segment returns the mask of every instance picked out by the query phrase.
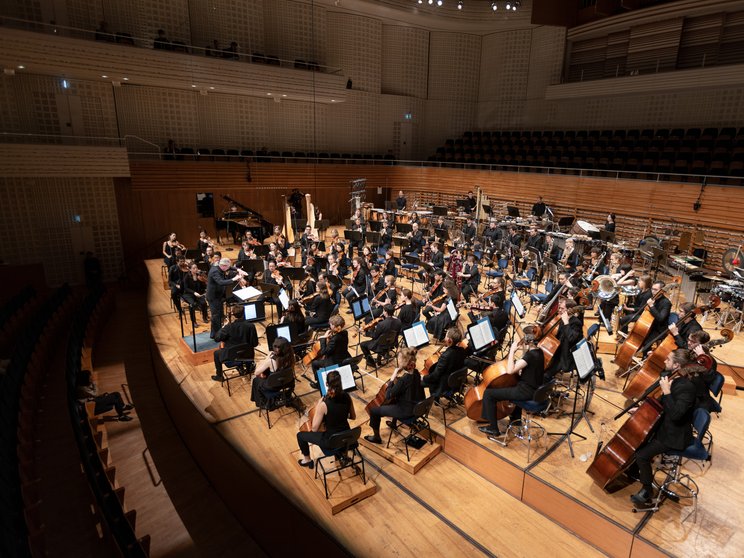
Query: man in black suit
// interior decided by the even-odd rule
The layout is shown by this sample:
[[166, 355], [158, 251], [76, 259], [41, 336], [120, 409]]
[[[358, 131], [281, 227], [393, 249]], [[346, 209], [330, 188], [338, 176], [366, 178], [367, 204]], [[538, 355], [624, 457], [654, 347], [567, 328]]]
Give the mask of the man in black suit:
[[[653, 323], [647, 336], [645, 344], [642, 350], [642, 354], [646, 354], [650, 350], [654, 340], [658, 340], [661, 334], [665, 334], [668, 330], [668, 325], [672, 304], [670, 300], [661, 292], [665, 286], [664, 281], [657, 281], [652, 284], [651, 291], [651, 297], [647, 300], [646, 304], [654, 319]], [[654, 296], [658, 296], [655, 301]]]
[[462, 340], [462, 334], [455, 326], [447, 330], [445, 337], [445, 349], [429, 374], [423, 377], [422, 383], [424, 387], [428, 387], [431, 395], [438, 398], [447, 390], [449, 377], [454, 372], [463, 367], [466, 356], [466, 350], [458, 345]]
[[468, 244], [472, 244], [477, 232], [476, 227], [472, 218], [468, 217], [465, 225], [462, 230], [463, 240]]
[[[333, 315], [329, 320], [329, 330], [320, 340], [320, 352], [317, 359], [312, 362], [312, 365], [314, 374], [320, 369], [336, 364], [340, 365], [342, 362], [350, 357], [348, 350], [348, 332], [344, 330], [345, 322], [344, 317], [337, 315]], [[317, 389], [317, 382], [311, 382], [311, 387]]]
[[546, 209], [546, 206], [541, 196], [539, 196], [537, 202], [533, 204], [531, 212], [534, 216], [538, 217], [542, 217], [545, 213]]
[[233, 306], [232, 313], [234, 320], [226, 325], [218, 331], [214, 338], [215, 342], [224, 342], [223, 348], [219, 349], [214, 352], [214, 358], [216, 374], [211, 377], [215, 381], [223, 381], [222, 364], [228, 356], [229, 349], [235, 346], [246, 344], [251, 348], [246, 356], [251, 359], [255, 357], [254, 349], [258, 344], [258, 338], [255, 325], [249, 322], [244, 319], [244, 306]]
[[208, 273], [208, 278], [206, 296], [210, 308], [211, 322], [210, 338], [214, 339], [215, 336], [222, 326], [223, 318], [223, 302], [225, 298], [226, 291], [226, 287], [239, 280], [240, 275], [236, 275], [232, 277], [228, 277], [228, 271], [231, 266], [231, 262], [229, 258], [222, 258], [217, 266], [212, 266]]
[[475, 211], [477, 204], [477, 200], [474, 195], [473, 191], [469, 191], [468, 196], [465, 200], [466, 204], [464, 208], [467, 213], [472, 213]]
[[[693, 313], [684, 321], [677, 322], [676, 324], [671, 324], [667, 327], [673, 337], [678, 348], [682, 348], [689, 349], [688, 343], [689, 335], [702, 330], [702, 326], [697, 321]], [[690, 302], [684, 302], [679, 307], [680, 314], [683, 316], [691, 312], [696, 307]]]
[[692, 443], [693, 437], [692, 429], [693, 415], [696, 398], [696, 388], [690, 377], [696, 375], [698, 367], [689, 360], [689, 350], [677, 349], [669, 354], [664, 362], [667, 373], [677, 372], [677, 377], [671, 380], [663, 373], [659, 383], [662, 394], [661, 403], [663, 407], [663, 412], [659, 426], [655, 434], [646, 444], [636, 451], [636, 461], [642, 488], [630, 497], [633, 503], [640, 506], [650, 503], [653, 497], [653, 476], [651, 464], [654, 457], [670, 450], [683, 450]]
[[413, 223], [412, 230], [409, 234], [408, 232], [410, 244], [407, 252], [416, 256], [417, 256], [423, 252], [423, 248], [426, 242], [423, 236], [423, 234], [419, 229], [418, 223]]
[[442, 270], [444, 266], [444, 255], [440, 248], [440, 244], [436, 242], [431, 244], [431, 250], [430, 265], [436, 269]]
[[375, 364], [372, 351], [377, 352], [385, 347], [380, 346], [379, 340], [385, 333], [393, 331], [396, 333], [396, 339], [402, 328], [402, 324], [401, 320], [393, 316], [395, 309], [394, 305], [388, 304], [383, 307], [383, 318], [368, 335], [372, 338], [361, 343], [360, 346], [365, 356], [367, 366], [374, 368]]
[[483, 233], [485, 241], [486, 249], [487, 253], [494, 253], [495, 249], [496, 242], [502, 238], [503, 234], [496, 221], [495, 220], [491, 220], [488, 227]]
[[405, 210], [407, 202], [403, 191], [399, 191], [398, 197], [396, 200], [396, 205], [398, 210], [400, 211]]

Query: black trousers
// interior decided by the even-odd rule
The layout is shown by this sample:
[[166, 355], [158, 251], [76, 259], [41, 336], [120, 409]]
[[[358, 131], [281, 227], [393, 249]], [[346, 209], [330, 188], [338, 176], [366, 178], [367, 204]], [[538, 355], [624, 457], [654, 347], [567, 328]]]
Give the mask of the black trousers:
[[124, 410], [124, 403], [119, 392], [114, 392], [110, 393], [106, 393], [95, 397], [95, 405], [94, 414], [98, 415], [110, 411], [112, 408], [116, 410], [117, 415], [121, 416]]
[[[528, 401], [533, 397], [535, 390], [524, 383], [520, 383], [513, 387], [501, 388], [490, 388], [485, 391], [483, 399], [482, 410], [482, 417], [489, 422], [491, 428], [498, 430], [497, 405], [498, 401]], [[516, 406], [513, 412], [510, 416], [511, 420], [520, 420], [522, 411], [520, 407]]]
[[309, 444], [314, 444], [318, 446], [322, 449], [325, 449], [327, 437], [325, 436], [323, 432], [298, 432], [297, 437], [298, 445], [303, 456], [309, 456], [310, 454]]
[[[216, 375], [221, 377], [223, 373], [223, 361], [224, 363], [228, 354], [228, 349], [224, 348], [223, 349], [219, 349], [214, 352], [214, 361], [215, 365]], [[255, 359], [255, 353], [253, 349], [251, 349], [248, 354], [249, 359]]]
[[412, 411], [408, 408], [393, 404], [387, 404], [371, 409], [370, 414], [370, 419], [369, 423], [374, 432], [379, 433], [380, 426], [382, 417], [391, 417], [395, 419], [403, 419], [412, 416]]
[[463, 285], [461, 293], [464, 298], [464, 299], [468, 300], [469, 299], [471, 294], [473, 294], [477, 296], [477, 292], [478, 286], [476, 285], [466, 284], [464, 285]]
[[195, 316], [197, 307], [200, 311], [204, 322], [207, 322], [208, 318], [207, 309], [207, 302], [204, 296], [200, 297], [196, 297], [191, 294], [185, 294], [181, 296], [189, 305], [190, 317], [193, 324], [195, 321]]
[[653, 481], [652, 462], [654, 457], [673, 449], [654, 437], [653, 439], [636, 451], [636, 461], [639, 471], [639, 477], [641, 482], [644, 487], [650, 490], [652, 489]]
[[211, 317], [210, 338], [213, 338], [222, 327], [223, 317], [223, 308], [222, 299], [208, 301]]

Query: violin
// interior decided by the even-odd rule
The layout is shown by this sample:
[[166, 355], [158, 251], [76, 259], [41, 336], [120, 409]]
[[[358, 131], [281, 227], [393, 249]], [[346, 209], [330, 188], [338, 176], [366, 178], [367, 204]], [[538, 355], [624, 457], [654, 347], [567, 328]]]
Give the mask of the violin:
[[201, 282], [205, 284], [208, 282], [207, 272], [202, 270], [199, 270], [196, 275], [196, 279]]
[[368, 323], [360, 327], [361, 331], [361, 332], [365, 333], [369, 330], [374, 328], [377, 324], [381, 322], [384, 318], [383, 316], [379, 316]]

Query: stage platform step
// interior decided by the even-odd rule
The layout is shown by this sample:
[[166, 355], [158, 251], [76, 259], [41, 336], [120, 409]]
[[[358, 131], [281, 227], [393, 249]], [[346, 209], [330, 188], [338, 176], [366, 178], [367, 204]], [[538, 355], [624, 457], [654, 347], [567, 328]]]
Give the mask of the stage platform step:
[[[403, 439], [393, 434], [389, 449], [386, 446], [388, 437], [390, 430], [386, 425], [381, 428], [381, 437], [384, 443], [380, 444], [371, 443], [364, 439], [364, 435], [372, 435], [372, 431], [368, 424], [363, 427], [362, 436], [360, 440], [361, 445], [365, 448], [393, 463], [402, 469], [413, 475], [419, 471], [437, 455], [442, 451], [442, 445], [437, 442], [430, 444], [427, 439], [426, 443], [419, 449], [409, 446], [410, 461], [407, 460]], [[422, 432], [419, 437], [428, 437]]]

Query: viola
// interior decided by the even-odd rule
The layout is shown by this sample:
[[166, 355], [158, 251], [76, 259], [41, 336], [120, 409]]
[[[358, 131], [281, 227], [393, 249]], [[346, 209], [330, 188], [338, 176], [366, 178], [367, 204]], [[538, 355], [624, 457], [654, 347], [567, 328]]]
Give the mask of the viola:
[[366, 332], [369, 330], [374, 328], [377, 324], [381, 322], [384, 318], [383, 316], [379, 316], [368, 323], [360, 327], [362, 332]]

